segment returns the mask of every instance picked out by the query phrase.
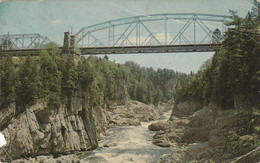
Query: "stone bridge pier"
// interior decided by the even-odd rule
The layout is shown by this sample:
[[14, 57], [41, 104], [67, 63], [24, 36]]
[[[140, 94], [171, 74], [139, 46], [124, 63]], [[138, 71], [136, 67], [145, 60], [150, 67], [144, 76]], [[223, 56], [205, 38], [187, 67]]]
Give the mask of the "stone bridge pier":
[[72, 54], [74, 53], [75, 45], [75, 36], [70, 34], [69, 32], [64, 32], [64, 39], [62, 51], [63, 54], [68, 54], [72, 53]]

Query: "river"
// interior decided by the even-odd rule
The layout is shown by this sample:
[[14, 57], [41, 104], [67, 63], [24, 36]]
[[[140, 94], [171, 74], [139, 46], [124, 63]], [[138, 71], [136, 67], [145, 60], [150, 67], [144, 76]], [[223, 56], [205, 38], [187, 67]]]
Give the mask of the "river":
[[[157, 162], [161, 156], [170, 152], [172, 148], [164, 148], [156, 146], [152, 143], [155, 132], [148, 130], [148, 126], [152, 123], [157, 122], [157, 121], [151, 121], [149, 122], [143, 122], [138, 126], [117, 126], [112, 128], [107, 131], [107, 135], [104, 139], [99, 142], [100, 147], [94, 150], [95, 151], [90, 151], [84, 152], [79, 155], [82, 163], [116, 163], [122, 163], [133, 162], [144, 163], [148, 162], [150, 163]], [[163, 121], [165, 121], [169, 119], [171, 111], [166, 111], [161, 117], [158, 121]]]

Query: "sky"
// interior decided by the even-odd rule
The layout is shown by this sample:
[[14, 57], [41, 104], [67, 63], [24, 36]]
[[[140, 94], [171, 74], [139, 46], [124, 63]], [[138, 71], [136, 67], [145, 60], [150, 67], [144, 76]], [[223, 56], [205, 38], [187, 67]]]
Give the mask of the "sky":
[[[0, 35], [10, 33], [10, 34], [33, 33], [39, 33], [46, 36], [51, 40], [61, 45], [63, 41], [63, 33], [72, 27], [75, 34], [78, 31], [83, 27], [110, 20], [133, 16], [163, 13], [204, 13], [228, 15], [229, 9], [237, 11], [240, 16], [244, 16], [251, 9], [252, 5], [251, 0], [169, 0], [0, 0]], [[183, 54], [166, 54], [136, 55], [110, 56], [111, 60], [115, 60], [122, 63], [127, 60], [131, 60], [136, 62], [143, 66], [158, 68], [167, 68], [188, 73], [192, 71], [196, 72], [204, 61], [212, 57], [212, 53], [200, 54]], [[163, 58], [159, 60], [159, 62], [157, 58]]]

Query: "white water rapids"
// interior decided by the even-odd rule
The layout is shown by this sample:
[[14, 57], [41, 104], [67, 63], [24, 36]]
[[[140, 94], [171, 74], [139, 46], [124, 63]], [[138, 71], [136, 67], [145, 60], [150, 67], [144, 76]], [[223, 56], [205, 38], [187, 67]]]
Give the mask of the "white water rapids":
[[[85, 152], [80, 155], [82, 163], [128, 163], [126, 162], [150, 163], [157, 162], [161, 156], [170, 152], [170, 148], [164, 148], [156, 146], [152, 143], [153, 138], [152, 138], [155, 132], [148, 130], [148, 126], [153, 123], [157, 121], [153, 121], [149, 122], [142, 122], [140, 126], [119, 126], [112, 128], [107, 131], [107, 136], [101, 141], [99, 143], [100, 148], [95, 149], [97, 150]], [[166, 121], [169, 117], [172, 111], [169, 111], [164, 113], [159, 121]]]

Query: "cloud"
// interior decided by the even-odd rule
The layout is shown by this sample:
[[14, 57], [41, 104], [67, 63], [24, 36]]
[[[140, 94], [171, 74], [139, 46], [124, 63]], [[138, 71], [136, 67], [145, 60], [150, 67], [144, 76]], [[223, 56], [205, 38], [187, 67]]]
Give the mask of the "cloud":
[[[165, 41], [165, 33], [159, 33], [155, 34], [155, 36], [158, 40], [159, 41], [164, 43]], [[171, 36], [170, 33], [167, 33], [167, 41], [171, 40]]]
[[62, 24], [62, 21], [60, 20], [53, 20], [51, 23], [51, 24], [56, 25]]

